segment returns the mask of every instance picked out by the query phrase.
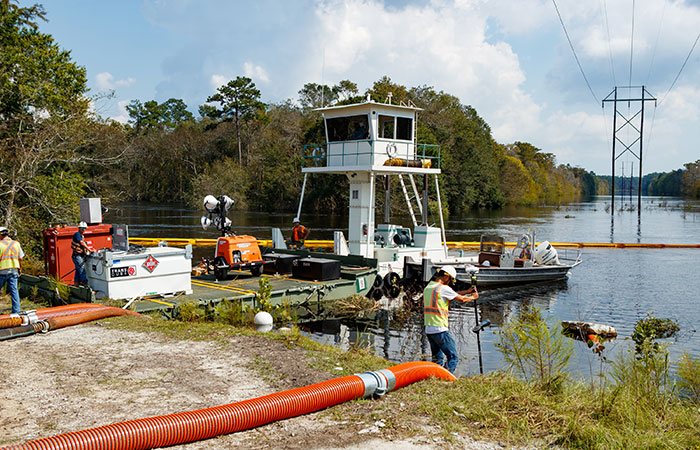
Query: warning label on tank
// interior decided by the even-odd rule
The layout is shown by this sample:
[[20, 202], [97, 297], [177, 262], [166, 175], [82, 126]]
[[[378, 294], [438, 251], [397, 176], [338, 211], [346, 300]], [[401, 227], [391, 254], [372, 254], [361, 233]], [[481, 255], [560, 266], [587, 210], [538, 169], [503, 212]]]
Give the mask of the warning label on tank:
[[133, 276], [137, 275], [136, 274], [136, 266], [125, 266], [123, 267], [114, 267], [110, 269], [110, 276], [113, 278]]
[[141, 265], [149, 271], [149, 273], [152, 273], [158, 265], [160, 263], [151, 255], [150, 254], [146, 261]]

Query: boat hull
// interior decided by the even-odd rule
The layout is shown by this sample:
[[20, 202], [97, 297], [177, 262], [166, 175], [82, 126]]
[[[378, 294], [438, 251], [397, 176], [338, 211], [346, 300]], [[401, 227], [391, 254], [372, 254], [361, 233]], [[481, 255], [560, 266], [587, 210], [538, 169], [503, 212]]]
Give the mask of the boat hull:
[[[479, 272], [476, 274], [478, 287], [484, 287], [499, 286], [552, 281], [566, 279], [569, 271], [574, 265], [563, 264], [558, 265], [510, 268], [490, 267], [485, 267], [479, 266]], [[465, 282], [470, 282], [470, 276], [467, 274], [458, 274], [458, 279]]]

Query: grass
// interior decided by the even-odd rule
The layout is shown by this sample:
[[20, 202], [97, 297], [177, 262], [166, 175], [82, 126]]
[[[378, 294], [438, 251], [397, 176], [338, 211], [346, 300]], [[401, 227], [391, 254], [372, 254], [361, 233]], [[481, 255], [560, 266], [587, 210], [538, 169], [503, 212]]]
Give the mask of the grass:
[[[456, 382], [448, 383], [433, 379], [420, 382], [391, 393], [379, 401], [359, 400], [332, 408], [326, 413], [338, 420], [354, 423], [374, 423], [377, 419], [384, 422], [383, 434], [395, 438], [428, 435], [455, 444], [456, 436], [467, 435], [473, 438], [500, 442], [505, 445], [525, 445], [577, 449], [700, 449], [700, 404], [678, 396], [671, 388], [658, 392], [654, 401], [646, 401], [634, 388], [609, 382], [606, 387], [593, 388], [589, 382], [566, 381], [556, 391], [534, 382], [526, 382], [508, 373], [496, 372], [487, 375], [459, 378]], [[304, 348], [310, 366], [336, 376], [341, 376], [389, 367], [393, 364], [358, 347], [347, 352], [311, 340], [295, 329], [287, 333], [261, 333], [220, 323], [166, 321], [159, 318], [126, 316], [110, 319], [109, 327], [155, 333], [169, 339], [202, 340], [225, 343], [232, 337], [243, 335], [281, 341], [287, 348]], [[699, 361], [688, 358], [684, 361], [688, 378], [685, 390], [696, 388]], [[259, 357], [252, 366], [265, 380], [279, 376], [267, 361]], [[620, 364], [635, 364], [633, 358]]]

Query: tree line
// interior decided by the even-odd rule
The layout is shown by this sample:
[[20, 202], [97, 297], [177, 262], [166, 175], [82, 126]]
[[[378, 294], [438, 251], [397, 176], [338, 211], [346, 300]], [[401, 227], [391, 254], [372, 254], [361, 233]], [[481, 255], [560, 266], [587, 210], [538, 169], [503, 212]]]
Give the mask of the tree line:
[[[411, 103], [421, 108], [417, 124], [417, 142], [441, 145], [442, 169], [441, 182], [444, 208], [454, 215], [473, 208], [498, 208], [508, 205], [560, 204], [607, 192], [606, 182], [582, 168], [557, 163], [554, 155], [525, 142], [497, 143], [492, 136], [489, 126], [473, 107], [464, 104], [455, 96], [430, 86], [405, 87], [383, 76], [362, 92], [354, 82], [346, 79], [332, 86], [307, 83], [299, 89], [298, 98], [276, 103], [265, 103], [262, 93], [251, 79], [240, 75], [212, 92], [195, 116], [182, 99], [132, 101], [127, 107], [129, 121], [125, 125], [99, 116], [92, 105], [101, 99], [88, 96], [86, 71], [50, 35], [40, 32], [39, 23], [46, 18], [43, 6], [20, 7], [15, 0], [0, 0], [0, 183], [2, 224], [12, 227], [28, 242], [29, 251], [38, 252], [41, 246], [40, 231], [51, 223], [75, 223], [79, 197], [99, 196], [107, 203], [114, 201], [186, 202], [198, 206], [204, 194], [229, 194], [240, 208], [273, 211], [294, 210], [299, 198], [303, 177], [301, 170], [303, 145], [325, 142], [324, 124], [317, 107], [361, 102], [368, 97], [382, 103], [390, 94], [394, 103]], [[306, 189], [305, 206], [328, 211], [347, 208], [348, 181], [341, 175], [310, 176]]]

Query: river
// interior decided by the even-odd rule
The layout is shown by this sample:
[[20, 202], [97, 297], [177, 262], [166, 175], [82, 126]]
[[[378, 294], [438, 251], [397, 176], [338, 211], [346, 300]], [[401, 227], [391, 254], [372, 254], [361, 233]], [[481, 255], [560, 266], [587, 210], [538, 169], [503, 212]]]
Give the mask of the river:
[[[583, 263], [574, 269], [567, 281], [553, 285], [495, 289], [481, 292], [479, 317], [489, 319], [493, 325], [480, 334], [484, 372], [504, 368], [504, 360], [495, 347], [500, 326], [516, 317], [524, 304], [538, 305], [553, 325], [560, 320], [583, 320], [611, 325], [617, 329], [620, 337], [606, 345], [605, 355], [610, 359], [629, 344], [628, 337], [637, 321], [652, 313], [655, 317], [675, 319], [681, 328], [678, 336], [667, 340], [672, 360], [676, 360], [683, 351], [700, 356], [700, 335], [696, 332], [700, 319], [700, 249], [618, 249], [584, 248]], [[529, 228], [536, 230], [536, 239], [554, 242], [592, 242], [690, 244], [700, 244], [700, 202], [688, 202], [673, 198], [643, 197], [641, 215], [636, 212], [636, 202], [616, 200], [616, 213], [610, 214], [610, 197], [600, 197], [589, 201], [557, 207], [509, 208], [497, 211], [478, 211], [458, 217], [447, 218], [446, 225], [447, 240], [478, 241], [482, 233], [502, 234], [507, 241], [515, 241]], [[199, 225], [201, 211], [183, 206], [132, 203], [116, 205], [104, 214], [104, 223], [127, 223], [131, 237], [216, 237], [216, 230], [203, 230]], [[342, 324], [325, 324], [308, 333], [316, 340], [346, 348], [358, 343], [372, 347], [377, 354], [396, 361], [415, 360], [425, 349], [418, 324], [406, 325], [398, 329], [380, 324], [361, 326]], [[456, 339], [461, 359], [457, 374], [471, 374], [479, 371], [476, 337], [471, 331], [475, 321], [473, 307], [457, 305], [451, 308], [450, 326]], [[235, 211], [229, 215], [238, 234], [249, 234], [269, 240], [271, 227], [279, 227], [288, 235], [293, 214]], [[331, 239], [335, 230], [347, 232], [347, 216], [316, 213], [302, 213], [302, 222], [312, 230], [311, 239]], [[582, 342], [575, 342], [570, 371], [585, 376], [599, 369], [599, 359]], [[408, 217], [393, 217], [392, 223], [410, 224]], [[194, 255], [203, 255], [212, 249], [201, 248]]]

